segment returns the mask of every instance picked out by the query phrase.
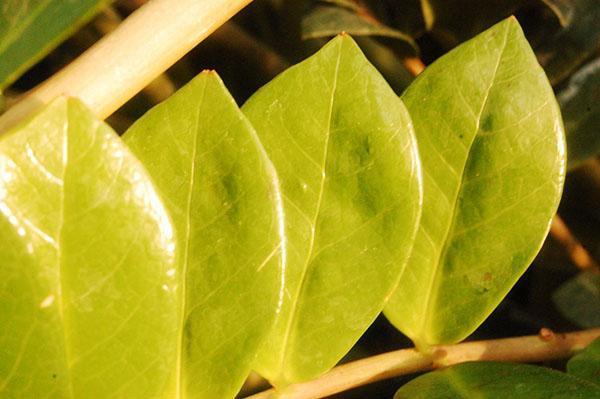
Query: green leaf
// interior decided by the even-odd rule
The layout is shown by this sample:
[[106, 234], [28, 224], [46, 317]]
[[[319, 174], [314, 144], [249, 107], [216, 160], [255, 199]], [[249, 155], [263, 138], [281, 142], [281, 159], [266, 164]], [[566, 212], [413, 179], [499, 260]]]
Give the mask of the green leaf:
[[281, 183], [285, 217], [286, 251], [286, 288], [282, 310], [264, 352], [260, 356], [255, 369], [277, 385], [313, 378], [331, 368], [351, 347], [376, 317], [396, 283], [411, 249], [420, 211], [420, 171], [410, 118], [403, 104], [364, 56], [350, 37], [343, 35], [334, 39], [313, 56], [283, 73], [256, 93], [242, 108], [255, 127], [278, 173]]
[[567, 138], [568, 160], [568, 168], [573, 169], [589, 158], [600, 153], [600, 136], [597, 131], [600, 124], [600, 57], [585, 65], [578, 71], [570, 77], [566, 86], [557, 95], [564, 121]]
[[337, 6], [316, 6], [302, 20], [302, 39], [328, 38], [343, 32], [356, 36], [381, 36], [400, 40], [408, 44], [415, 51], [417, 51], [417, 45], [413, 39], [408, 35], [395, 29], [386, 26], [364, 12], [361, 8], [353, 9]]
[[136, 398], [157, 397], [169, 384], [164, 365], [172, 361], [177, 313], [172, 291], [175, 287], [170, 271], [174, 264], [174, 246], [172, 225], [145, 170], [111, 129], [97, 119], [77, 101], [58, 99], [29, 121], [3, 136], [0, 142], [0, 323], [0, 392], [6, 398], [105, 398], [109, 397]]
[[486, 1], [472, 0], [421, 0], [422, 9], [427, 28], [434, 36], [448, 47], [452, 47], [471, 38], [491, 25], [516, 12], [519, 8], [532, 2], [531, 0], [490, 0]]
[[278, 217], [280, 198], [276, 175], [253, 130], [216, 74], [208, 72], [201, 74], [170, 98], [147, 113], [126, 132], [125, 140], [135, 154], [143, 161], [164, 197], [177, 233], [178, 259], [173, 278], [181, 289], [177, 292], [177, 302], [182, 312], [174, 326], [177, 333], [177, 359], [169, 367], [176, 372], [176, 390], [173, 397], [214, 398], [233, 398], [249, 372], [259, 346], [273, 324], [282, 294], [282, 267], [280, 255], [282, 221]]
[[444, 399], [464, 398], [493, 399], [500, 398], [523, 399], [545, 399], [549, 398], [580, 399], [587, 399], [600, 398], [600, 386], [591, 383], [548, 368], [522, 364], [491, 362], [470, 362], [457, 365], [441, 370], [428, 373], [409, 382], [398, 390], [393, 399]]
[[532, 261], [541, 246], [560, 198], [564, 177], [565, 151], [562, 124], [558, 107], [549, 84], [515, 19], [509, 18], [442, 57], [423, 72], [402, 96], [412, 118], [419, 147], [424, 179], [424, 204], [422, 218], [413, 253], [399, 285], [385, 311], [387, 318], [419, 346], [460, 341], [470, 334], [495, 308]]
[[600, 30], [597, 25], [600, 18], [600, 7], [597, 0], [544, 0], [548, 3], [555, 5], [554, 9], [569, 10], [568, 15], [557, 13], [564, 25], [561, 29], [543, 43], [536, 51], [541, 63], [553, 84], [561, 82], [578, 68], [596, 52], [600, 49]]
[[575, 324], [583, 328], [589, 328], [600, 327], [600, 275], [592, 271], [589, 271], [580, 273], [560, 286], [552, 295], [552, 299], [555, 305], [561, 314]]
[[49, 52], [78, 27], [88, 20], [102, 7], [108, 4], [113, 0], [2, 0], [0, 7], [0, 90], [13, 82], [27, 69]]
[[600, 386], [600, 337], [593, 342], [587, 346], [588, 347], [568, 361], [567, 366], [567, 372], [570, 374], [580, 378], [585, 379], [596, 384], [596, 385]]

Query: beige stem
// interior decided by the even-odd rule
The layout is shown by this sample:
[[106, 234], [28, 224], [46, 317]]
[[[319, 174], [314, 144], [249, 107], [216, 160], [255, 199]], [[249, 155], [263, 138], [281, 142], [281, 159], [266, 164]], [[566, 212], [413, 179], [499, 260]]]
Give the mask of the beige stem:
[[379, 355], [338, 366], [321, 377], [311, 381], [292, 385], [279, 392], [272, 389], [249, 397], [246, 399], [313, 399], [322, 398], [357, 387], [392, 377], [430, 370], [469, 361], [494, 361], [537, 362], [554, 359], [566, 358], [585, 347], [600, 335], [600, 328], [562, 334], [554, 333], [547, 329], [542, 329], [539, 335], [461, 343], [454, 345], [443, 345], [434, 347], [431, 355], [426, 355], [413, 349], [404, 349]]
[[573, 263], [581, 270], [593, 270], [599, 273], [600, 269], [598, 264], [591, 256], [570, 230], [563, 220], [559, 215], [555, 215], [552, 221], [550, 233], [552, 237], [564, 247]]
[[205, 38], [245, 6], [253, 0], [152, 0], [133, 13], [113, 32], [102, 39], [64, 69], [36, 88], [20, 102], [16, 104], [0, 118], [0, 131], [9, 128], [44, 104], [48, 103], [58, 96], [63, 95], [80, 98], [99, 118], [106, 118]]

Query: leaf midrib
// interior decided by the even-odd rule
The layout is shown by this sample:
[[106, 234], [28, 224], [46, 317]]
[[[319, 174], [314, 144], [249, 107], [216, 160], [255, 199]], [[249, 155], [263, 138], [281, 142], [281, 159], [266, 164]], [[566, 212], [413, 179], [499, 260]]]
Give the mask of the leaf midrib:
[[282, 349], [281, 364], [280, 370], [285, 370], [285, 365], [290, 352], [288, 344], [292, 328], [295, 323], [298, 309], [299, 300], [305, 284], [313, 254], [316, 234], [317, 223], [322, 201], [326, 177], [326, 168], [329, 149], [329, 141], [331, 133], [331, 128], [333, 112], [339, 74], [339, 70], [342, 53], [343, 38], [338, 46], [338, 54], [334, 71], [331, 94], [331, 100], [329, 105], [325, 145], [322, 166], [322, 173], [318, 198], [314, 216], [312, 221], [310, 242], [308, 251], [298, 286], [291, 307], [290, 313], [284, 334]]
[[182, 369], [183, 357], [183, 342], [185, 335], [184, 333], [186, 321], [188, 316], [187, 311], [187, 272], [189, 264], [189, 259], [191, 236], [191, 207], [193, 200], [194, 186], [196, 170], [197, 155], [200, 115], [204, 103], [206, 92], [207, 80], [204, 79], [201, 96], [197, 106], [192, 152], [190, 171], [190, 180], [189, 189], [186, 206], [186, 218], [185, 249], [181, 266], [180, 276], [181, 280], [180, 284], [181, 290], [181, 316], [179, 322], [176, 362], [176, 379], [175, 398], [179, 399], [183, 398], [182, 393], [183, 367]]
[[68, 100], [64, 103], [66, 118], [66, 122], [63, 127], [62, 142], [61, 148], [62, 152], [62, 165], [60, 179], [62, 183], [60, 190], [59, 207], [60, 207], [59, 216], [59, 220], [56, 243], [58, 244], [56, 249], [58, 270], [58, 278], [57, 299], [59, 316], [63, 326], [62, 330], [63, 334], [65, 357], [65, 361], [69, 393], [71, 398], [75, 398], [73, 388], [72, 372], [70, 359], [72, 355], [69, 350], [65, 312], [65, 305], [63, 289], [64, 281], [63, 274], [64, 261], [62, 248], [63, 248], [62, 240], [65, 221], [65, 212], [66, 208], [65, 203], [65, 183], [69, 159], [68, 154], [68, 145], [70, 125], [70, 106]]
[[443, 245], [436, 262], [434, 264], [435, 267], [430, 280], [426, 295], [424, 310], [425, 312], [421, 326], [420, 331], [422, 338], [426, 328], [430, 327], [433, 319], [433, 313], [429, 309], [438, 291], [435, 287], [439, 286], [441, 263], [445, 257], [449, 246], [449, 237], [455, 226], [457, 217], [458, 199], [462, 191], [465, 175], [466, 168], [472, 155], [472, 147], [480, 130], [481, 119], [488, 103], [491, 91], [495, 83], [501, 62], [508, 43], [508, 35], [511, 25], [507, 24], [504, 34], [503, 44], [489, 85], [484, 96], [481, 107], [476, 119], [476, 126], [475, 133], [469, 147], [469, 151], [461, 172], [457, 191], [453, 203], [453, 208], [451, 214], [451, 220], [445, 233], [442, 241]]

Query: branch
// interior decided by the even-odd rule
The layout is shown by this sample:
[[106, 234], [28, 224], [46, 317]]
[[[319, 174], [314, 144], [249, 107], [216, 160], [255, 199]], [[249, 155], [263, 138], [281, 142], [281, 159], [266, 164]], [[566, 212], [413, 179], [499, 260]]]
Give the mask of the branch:
[[114, 31], [102, 39], [64, 69], [35, 89], [0, 118], [0, 131], [5, 130], [56, 97], [62, 95], [80, 98], [99, 118], [106, 118], [194, 47], [216, 29], [253, 0], [153, 0], [134, 12]]
[[562, 334], [556, 334], [547, 329], [541, 329], [540, 335], [470, 342], [453, 345], [442, 345], [434, 347], [430, 355], [424, 354], [412, 349], [404, 349], [375, 356], [339, 366], [315, 380], [292, 385], [278, 392], [273, 389], [248, 397], [247, 399], [318, 399], [360, 386], [393, 377], [435, 369], [469, 361], [484, 361], [539, 362], [554, 359], [566, 358], [585, 347], [600, 335], [600, 328]]

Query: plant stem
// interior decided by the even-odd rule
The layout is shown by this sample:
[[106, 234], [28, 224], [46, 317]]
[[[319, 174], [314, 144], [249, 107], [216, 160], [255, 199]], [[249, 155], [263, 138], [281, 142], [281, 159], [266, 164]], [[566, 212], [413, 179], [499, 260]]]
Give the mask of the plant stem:
[[291, 385], [279, 392], [272, 389], [249, 397], [246, 399], [314, 399], [321, 398], [364, 385], [392, 377], [426, 371], [469, 361], [496, 361], [537, 362], [565, 358], [584, 348], [595, 339], [600, 337], [600, 328], [562, 334], [554, 333], [547, 329], [542, 329], [539, 335], [461, 343], [454, 345], [442, 345], [434, 347], [430, 356], [411, 349], [404, 349], [371, 357], [339, 366], [315, 380]]
[[565, 248], [572, 262], [581, 270], [593, 270], [596, 272], [600, 272], [600, 267], [596, 261], [591, 256], [573, 234], [563, 220], [559, 215], [555, 215], [552, 221], [550, 232], [551, 236]]
[[[146, 86], [142, 89], [142, 93], [154, 104], [158, 104], [166, 99], [176, 91], [175, 85], [166, 73], [160, 74]], [[94, 26], [102, 35], [108, 35], [117, 29], [122, 22], [122, 18], [119, 14], [113, 7], [109, 6], [95, 19]]]
[[0, 118], [0, 131], [5, 130], [56, 97], [62, 95], [80, 98], [99, 118], [106, 118], [168, 68], [206, 37], [253, 0], [153, 0], [140, 8], [128, 17], [118, 28], [98, 42], [68, 66], [39, 86]]

